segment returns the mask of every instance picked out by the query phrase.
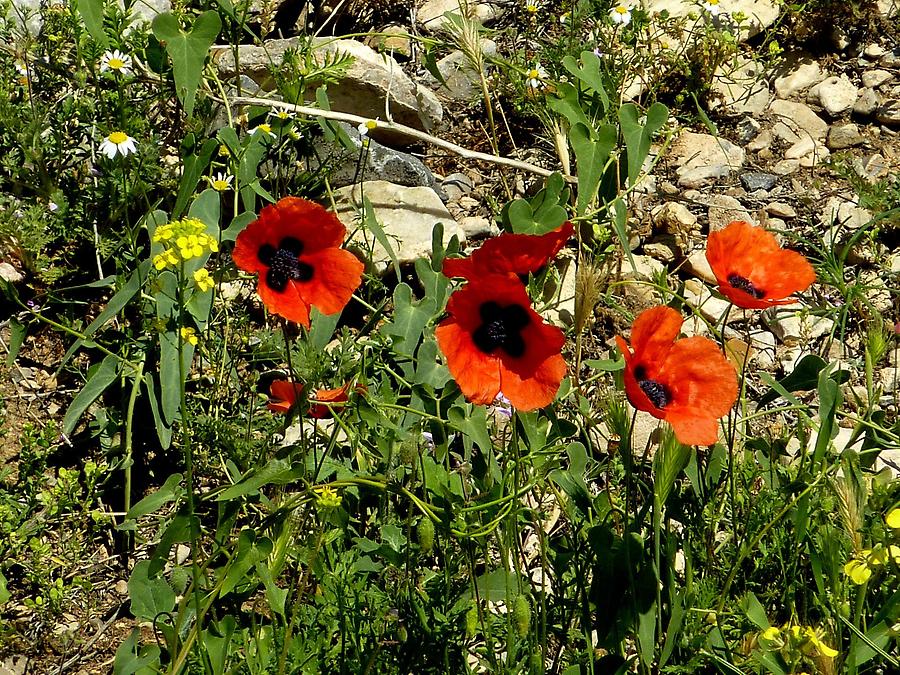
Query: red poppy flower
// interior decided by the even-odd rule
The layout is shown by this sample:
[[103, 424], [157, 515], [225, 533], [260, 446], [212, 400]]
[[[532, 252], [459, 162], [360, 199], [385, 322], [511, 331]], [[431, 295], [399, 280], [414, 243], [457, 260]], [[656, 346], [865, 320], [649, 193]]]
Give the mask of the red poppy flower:
[[360, 283], [364, 265], [350, 252], [339, 248], [346, 234], [345, 228], [335, 215], [314, 202], [294, 197], [285, 197], [275, 204], [263, 208], [258, 219], [247, 226], [237, 237], [233, 258], [237, 266], [244, 271], [260, 274], [257, 290], [265, 306], [272, 312], [306, 327], [310, 325], [309, 317], [310, 307], [314, 306], [324, 314], [334, 314], [342, 310]]
[[523, 285], [506, 275], [494, 274], [470, 281], [466, 286], [452, 294], [447, 305], [448, 317], [434, 330], [438, 344], [445, 357], [451, 374], [468, 400], [477, 404], [490, 405], [501, 391], [515, 408], [526, 411], [544, 407], [554, 399], [567, 367], [560, 353], [565, 338], [561, 330], [545, 323], [533, 309]]
[[286, 380], [273, 380], [269, 388], [271, 399], [267, 405], [269, 410], [283, 414], [288, 414], [295, 405], [298, 398], [304, 389], [303, 384]]
[[[315, 395], [315, 399], [310, 401], [309, 417], [320, 419], [331, 417], [332, 409], [343, 405], [349, 401], [349, 394], [351, 383], [348, 382], [343, 385], [335, 389], [318, 389]], [[356, 392], [366, 392], [366, 387], [362, 384], [357, 384], [355, 388]]]
[[526, 274], [536, 272], [556, 256], [565, 244], [574, 235], [574, 228], [571, 222], [566, 221], [560, 228], [543, 235], [504, 234], [488, 240], [467, 258], [449, 258], [444, 261], [442, 271], [447, 277], [460, 277], [470, 281], [488, 274]]
[[717, 420], [729, 412], [737, 397], [738, 388], [735, 369], [714, 342], [704, 337], [693, 337], [676, 340], [683, 321], [680, 313], [668, 307], [658, 306], [642, 312], [633, 322], [631, 338], [632, 351], [621, 337], [616, 337], [617, 344], [625, 358], [626, 364], [624, 376], [626, 395], [633, 406], [671, 424], [678, 440], [687, 445], [712, 445], [718, 440]]
[[815, 273], [809, 262], [799, 253], [781, 248], [773, 235], [764, 229], [742, 221], [736, 221], [719, 231], [710, 233], [708, 237], [706, 256], [719, 285], [719, 291], [735, 305], [747, 309], [763, 309], [770, 306], [794, 303], [789, 297], [793, 293], [805, 290], [815, 281]]

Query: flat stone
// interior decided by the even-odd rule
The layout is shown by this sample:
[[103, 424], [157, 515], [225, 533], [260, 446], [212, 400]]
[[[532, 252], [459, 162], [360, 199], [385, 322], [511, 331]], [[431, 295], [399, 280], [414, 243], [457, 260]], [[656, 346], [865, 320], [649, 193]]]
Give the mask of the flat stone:
[[685, 205], [679, 202], [670, 201], [662, 204], [654, 208], [651, 213], [655, 229], [674, 235], [697, 229], [697, 216], [692, 213]]
[[776, 184], [778, 177], [770, 173], [758, 172], [747, 172], [740, 175], [740, 179], [742, 186], [749, 192], [753, 192], [757, 190], [771, 190]]
[[419, 7], [416, 13], [417, 22], [424, 28], [431, 31], [440, 31], [446, 29], [450, 21], [444, 14], [448, 13], [461, 15], [460, 4], [468, 7], [469, 16], [484, 24], [499, 17], [501, 12], [495, 4], [483, 2], [479, 3], [471, 2], [466, 5], [458, 0], [425, 0]]
[[820, 215], [820, 222], [824, 227], [832, 228], [836, 226], [855, 231], [872, 221], [872, 213], [866, 209], [858, 207], [854, 202], [832, 195], [827, 201]]
[[9, 283], [16, 283], [20, 281], [25, 277], [12, 265], [6, 262], [2, 262], [0, 265], [0, 279], [1, 279]]
[[[371, 119], [384, 118], [386, 100], [393, 121], [419, 130], [430, 131], [439, 125], [443, 116], [443, 109], [433, 92], [411, 80], [392, 57], [376, 52], [361, 42], [347, 39], [334, 40], [317, 38], [313, 52], [314, 59], [318, 62], [337, 55], [348, 55], [354, 57], [352, 63], [338, 81], [328, 85], [328, 95], [332, 110], [350, 113]], [[241, 74], [249, 76], [266, 91], [275, 90], [275, 84], [270, 72], [271, 65], [280, 63], [286, 50], [299, 47], [299, 38], [267, 40], [261, 45], [241, 45], [238, 49], [240, 73], [236, 70], [234, 54], [230, 47], [212, 47], [212, 58], [222, 79], [229, 79]], [[403, 143], [410, 139], [382, 127], [369, 132], [374, 138]]]
[[375, 33], [370, 34], [365, 41], [367, 45], [379, 52], [389, 54], [394, 57], [402, 56], [407, 59], [411, 57], [412, 53], [412, 42], [408, 35], [408, 29], [398, 24], [391, 24], [380, 29]]
[[768, 214], [779, 218], [795, 218], [797, 214], [794, 208], [789, 204], [782, 202], [772, 202], [767, 204], [765, 208]]
[[800, 167], [800, 163], [799, 160], [793, 159], [785, 159], [776, 163], [772, 168], [773, 172], [779, 175], [784, 176], [792, 174], [798, 171]]
[[824, 316], [815, 316], [799, 302], [791, 305], [769, 308], [762, 313], [763, 320], [777, 338], [783, 343], [791, 346], [817, 339], [831, 333], [835, 324], [833, 320]]
[[359, 160], [362, 148], [362, 139], [356, 127], [343, 123], [338, 123], [349, 136], [353, 149], [348, 149], [324, 138], [317, 139], [314, 143], [315, 151], [304, 158], [307, 171], [314, 172], [327, 167], [329, 173], [329, 179], [333, 187], [343, 187], [362, 180], [383, 180], [396, 184], [411, 187], [420, 186], [435, 187], [436, 181], [430, 170], [415, 156], [384, 146], [373, 139], [369, 139], [369, 148], [365, 155], [365, 165], [361, 167]]
[[671, 263], [676, 261], [683, 255], [681, 247], [677, 243], [675, 237], [671, 235], [662, 235], [643, 245], [643, 250], [645, 254], [656, 260], [666, 263]]
[[372, 254], [370, 260], [377, 272], [384, 273], [391, 265], [391, 258], [387, 251], [375, 240], [373, 235], [362, 228], [357, 229], [359, 212], [363, 193], [371, 203], [376, 217], [391, 244], [400, 264], [409, 264], [420, 258], [429, 256], [432, 249], [432, 229], [438, 223], [443, 223], [443, 244], [448, 244], [452, 236], [456, 235], [462, 245], [466, 240], [465, 233], [449, 212], [433, 189], [426, 187], [406, 187], [383, 181], [368, 181], [361, 184], [340, 188], [334, 191], [336, 212], [340, 220], [351, 230], [357, 230], [350, 241], [364, 254], [372, 245]]
[[709, 205], [708, 214], [709, 231], [714, 232], [723, 229], [730, 223], [736, 221], [742, 221], [754, 224], [755, 220], [739, 200], [729, 195], [713, 195], [708, 198], [707, 204]]
[[870, 88], [866, 88], [861, 93], [853, 108], [853, 113], [863, 116], [867, 116], [872, 115], [881, 103], [881, 98], [875, 90]]
[[881, 15], [887, 18], [894, 18], [900, 16], [900, 0], [877, 0], [876, 5], [878, 10]]
[[892, 72], [882, 69], [872, 69], [864, 72], [861, 77], [863, 87], [874, 89], [890, 81], [894, 78], [894, 74]]
[[886, 101], [875, 110], [874, 116], [877, 121], [883, 124], [892, 125], [900, 125], [900, 99], [894, 98]]
[[751, 116], [747, 116], [740, 120], [736, 126], [739, 141], [746, 144], [750, 142], [758, 136], [762, 128], [762, 124]]
[[460, 219], [459, 224], [466, 236], [467, 240], [481, 239], [500, 234], [499, 229], [491, 220], [480, 216], [468, 216]]
[[832, 126], [829, 131], [826, 146], [833, 150], [844, 149], [856, 146], [862, 143], [864, 139], [857, 125], [853, 123]]
[[622, 279], [634, 279], [648, 281], [658, 278], [660, 274], [665, 273], [666, 267], [662, 263], [646, 255], [632, 255], [631, 258], [635, 264], [633, 268], [627, 259], [623, 262], [622, 275]]
[[[436, 66], [444, 82], [442, 82], [429, 73], [424, 78], [423, 82], [438, 94], [453, 100], [469, 101], [481, 95], [480, 75], [473, 66], [469, 58], [461, 50], [455, 50], [438, 61]], [[496, 42], [483, 38], [480, 42], [481, 49], [487, 57], [494, 56], [497, 52]]]
[[881, 154], [875, 153], [860, 157], [856, 157], [853, 161], [853, 167], [857, 175], [869, 182], [873, 183], [887, 176], [890, 170], [889, 162]]
[[822, 80], [823, 76], [822, 70], [818, 63], [810, 57], [800, 56], [799, 58], [790, 62], [785, 73], [775, 79], [774, 84], [775, 91], [779, 98], [786, 99], [803, 91]]
[[705, 250], [697, 250], [690, 253], [686, 259], [684, 265], [685, 271], [707, 283], [712, 284], [716, 284], [717, 280], [708, 262], [705, 254]]
[[769, 112], [777, 120], [788, 127], [799, 138], [812, 138], [816, 140], [824, 141], [828, 130], [828, 124], [805, 104], [801, 103], [776, 99], [769, 105]]
[[706, 285], [695, 279], [685, 281], [684, 292], [686, 303], [693, 308], [709, 321], [715, 324], [719, 323], [727, 315], [727, 323], [743, 319], [745, 312], [735, 307], [728, 301], [714, 296]]
[[810, 89], [807, 100], [820, 104], [832, 117], [836, 117], [850, 110], [858, 99], [858, 88], [849, 79], [846, 75], [828, 77]]
[[745, 151], [727, 140], [710, 135], [684, 131], [673, 144], [670, 151], [678, 177], [678, 184], [682, 187], [700, 187], [720, 178], [727, 177], [731, 172], [740, 168], [745, 160]]
[[759, 152], [770, 148], [774, 139], [772, 131], [769, 129], [764, 129], [746, 145], [746, 150], [753, 152]]

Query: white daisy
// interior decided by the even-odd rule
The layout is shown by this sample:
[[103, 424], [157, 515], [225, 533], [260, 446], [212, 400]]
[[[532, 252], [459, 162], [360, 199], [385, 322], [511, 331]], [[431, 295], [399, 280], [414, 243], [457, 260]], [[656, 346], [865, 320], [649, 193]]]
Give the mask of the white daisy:
[[27, 86], [30, 79], [29, 72], [28, 68], [24, 62], [20, 61], [15, 61], [15, 69], [17, 73], [18, 77], [18, 84], [23, 86]]
[[569, 12], [563, 12], [559, 17], [559, 23], [562, 25], [568, 25], [569, 22], [571, 17], [571, 13]]
[[208, 177], [207, 179], [212, 189], [218, 192], [224, 192], [231, 189], [233, 179], [233, 175], [227, 174], [223, 172], [218, 172], [212, 177]]
[[715, 17], [720, 14], [721, 10], [720, 0], [705, 0], [702, 4], [703, 9], [707, 11], [711, 16]]
[[623, 4], [619, 4], [610, 10], [610, 15], [613, 22], [614, 23], [624, 26], [629, 24], [631, 20], [631, 12], [630, 8]]
[[534, 90], [537, 90], [545, 88], [544, 80], [547, 78], [548, 74], [546, 70], [538, 63], [530, 70], [526, 72], [526, 86]]
[[137, 153], [136, 140], [121, 131], [116, 131], [109, 134], [100, 145], [99, 150], [110, 159], [113, 159], [117, 153], [124, 157], [130, 154]]
[[101, 59], [100, 72], [112, 72], [124, 75], [130, 75], [132, 71], [132, 57], [118, 50], [114, 50], [105, 52]]
[[364, 137], [367, 136], [370, 131], [375, 129], [379, 126], [377, 120], [370, 119], [361, 123], [357, 126], [357, 130], [360, 136]]
[[269, 112], [269, 116], [277, 119], [281, 121], [286, 121], [294, 119], [296, 116], [296, 114], [283, 109], [279, 109], [277, 110], [273, 110]]
[[269, 136], [275, 139], [275, 135], [270, 124], [266, 123], [262, 123], [257, 126], [250, 131], [251, 135], [255, 135], [258, 132]]

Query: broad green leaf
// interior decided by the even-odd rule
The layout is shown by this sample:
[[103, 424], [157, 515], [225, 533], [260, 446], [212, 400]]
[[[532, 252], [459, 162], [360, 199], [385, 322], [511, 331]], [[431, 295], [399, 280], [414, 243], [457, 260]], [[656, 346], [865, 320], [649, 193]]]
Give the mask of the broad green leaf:
[[97, 42], [100, 47], [106, 47], [109, 41], [104, 29], [104, 0], [77, 0], [77, 9], [82, 18], [89, 33], [93, 39]]
[[67, 410], [62, 423], [63, 432], [67, 435], [71, 434], [84, 412], [117, 378], [119, 370], [119, 359], [112, 355], [108, 355], [101, 363], [94, 366], [88, 371], [88, 378], [83, 388], [75, 397]]
[[176, 92], [184, 107], [186, 116], [190, 118], [193, 113], [196, 92], [201, 82], [204, 66], [210, 46], [215, 42], [221, 28], [221, 20], [217, 12], [210, 10], [197, 17], [192, 26], [187, 32], [183, 31], [177, 17], [171, 13], [160, 14], [153, 20], [152, 29], [157, 39], [165, 43], [166, 50], [172, 61]]
[[27, 333], [27, 326], [14, 317], [9, 318], [10, 333], [7, 360], [7, 366], [12, 366], [15, 361], [23, 343]]
[[261, 487], [271, 484], [281, 485], [289, 483], [297, 479], [301, 474], [301, 470], [293, 468], [285, 459], [271, 459], [260, 471], [250, 472], [238, 483], [226, 489], [217, 497], [217, 501], [223, 501], [257, 492]]
[[380, 223], [379, 223], [370, 200], [364, 196], [363, 201], [363, 226], [374, 235], [376, 240], [387, 253], [391, 260], [398, 283], [402, 283], [402, 279], [398, 257], [390, 241]]
[[837, 421], [836, 415], [842, 399], [839, 385], [831, 376], [831, 367], [826, 367], [820, 372], [818, 380], [819, 408], [819, 430], [813, 456], [814, 466], [818, 466], [830, 446], [832, 437], [836, 434]]
[[[198, 152], [191, 154], [184, 159], [184, 165], [176, 199], [175, 205], [172, 211], [172, 219], [179, 219], [189, 199], [194, 193], [198, 183], [207, 167], [214, 152], [218, 149], [219, 145], [216, 139], [210, 138], [203, 143]], [[196, 216], [208, 224], [212, 224], [200, 216]], [[218, 205], [218, 192], [215, 199]], [[216, 225], [218, 225], [218, 219], [216, 219]]]
[[160, 663], [160, 648], [156, 643], [138, 647], [138, 641], [141, 631], [135, 627], [128, 638], [127, 637], [119, 646], [116, 651], [113, 666], [113, 675], [147, 675], [160, 672], [158, 667]]
[[341, 316], [340, 312], [329, 315], [324, 315], [317, 309], [314, 306], [311, 311], [310, 318], [311, 327], [308, 336], [309, 345], [321, 351], [329, 343], [333, 336], [337, 325]]
[[[790, 374], [778, 381], [781, 388], [787, 392], [810, 391], [818, 386], [820, 373], [828, 364], [820, 357], [814, 354], [807, 354], [797, 364]], [[773, 388], [762, 396], [758, 405], [761, 407], [776, 400], [782, 394]], [[849, 372], [842, 370], [832, 375], [841, 384], [849, 378]]]
[[242, 231], [252, 222], [257, 219], [257, 215], [253, 212], [245, 211], [232, 219], [231, 223], [222, 233], [221, 238], [223, 242], [235, 241], [238, 234]]
[[771, 626], [764, 608], [754, 593], [749, 592], [740, 600], [740, 606], [749, 620], [756, 625], [761, 630], [765, 630]]
[[668, 108], [660, 103], [654, 103], [647, 111], [646, 122], [642, 125], [639, 119], [639, 109], [632, 103], [626, 103], [620, 108], [619, 113], [620, 124], [627, 151], [628, 177], [630, 185], [634, 185], [641, 171], [642, 166], [650, 150], [652, 135], [662, 127], [668, 118]]
[[613, 125], [603, 125], [594, 139], [589, 128], [582, 124], [577, 124], [570, 129], [569, 139], [575, 153], [577, 165], [578, 191], [576, 206], [577, 215], [583, 215], [596, 196], [602, 176], [605, 170], [608, 158], [616, 143], [617, 131]]
[[555, 96], [547, 97], [547, 103], [551, 110], [565, 118], [568, 122], [570, 127], [580, 123], [589, 128], [593, 126], [586, 116], [578, 97], [577, 91], [573, 85], [568, 83], [559, 83]]
[[159, 614], [171, 612], [175, 608], [176, 596], [174, 591], [165, 579], [160, 576], [151, 576], [149, 573], [151, 562], [147, 560], [143, 560], [136, 563], [128, 582], [128, 589], [131, 602], [131, 610], [135, 617], [145, 620], [154, 620]]
[[[483, 601], [493, 602], [506, 601], [511, 597], [519, 594], [519, 590], [522, 584], [522, 580], [518, 573], [500, 568], [480, 575], [475, 581], [479, 598]], [[471, 588], [462, 595], [466, 598], [472, 598], [474, 595]]]
[[236, 550], [227, 567], [220, 592], [222, 596], [229, 594], [240, 583], [247, 581], [247, 572], [259, 562], [265, 560], [271, 553], [273, 549], [272, 541], [264, 537], [258, 541], [256, 534], [252, 529], [245, 529], [240, 532]]
[[10, 598], [11, 596], [7, 588], [7, 580], [4, 575], [0, 571], [0, 606], [4, 605]]
[[156, 511], [165, 504], [173, 501], [177, 501], [183, 493], [180, 483], [183, 477], [181, 473], [176, 473], [169, 476], [165, 483], [154, 492], [142, 499], [130, 509], [126, 515], [126, 519], [131, 520], [135, 519]]
[[600, 58], [591, 51], [583, 51], [580, 56], [580, 64], [571, 56], [564, 57], [563, 66], [580, 81], [587, 86], [589, 90], [596, 94], [600, 100], [604, 112], [610, 107], [610, 102], [602, 76]]
[[448, 422], [451, 428], [461, 432], [473, 442], [485, 453], [491, 450], [492, 444], [488, 430], [487, 416], [485, 407], [466, 403], [464, 407], [457, 405], [450, 409], [448, 415]]
[[208, 656], [213, 675], [224, 675], [229, 655], [229, 646], [236, 628], [236, 622], [233, 616], [227, 615], [218, 621], [211, 621], [211, 628], [202, 631], [202, 643]]
[[412, 290], [407, 284], [401, 283], [396, 286], [393, 294], [393, 298], [395, 310], [394, 319], [391, 323], [385, 325], [382, 330], [386, 334], [394, 337], [393, 345], [396, 352], [412, 359], [425, 327], [437, 311], [433, 298], [424, 298], [418, 301], [413, 301]]
[[257, 574], [264, 584], [269, 607], [279, 615], [284, 617], [285, 611], [285, 605], [288, 591], [277, 586], [270, 570], [266, 564], [259, 562], [255, 567]]
[[161, 416], [159, 399], [156, 392], [156, 386], [153, 372], [144, 374], [143, 383], [146, 390], [158, 438], [160, 442], [162, 449], [167, 449], [170, 447], [172, 436], [171, 426], [164, 423]]

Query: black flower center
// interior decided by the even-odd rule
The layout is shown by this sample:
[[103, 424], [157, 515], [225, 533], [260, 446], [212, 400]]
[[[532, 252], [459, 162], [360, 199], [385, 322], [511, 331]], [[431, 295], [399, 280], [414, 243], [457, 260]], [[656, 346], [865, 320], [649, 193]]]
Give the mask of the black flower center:
[[757, 299], [761, 299], [765, 295], [765, 291], [761, 289], [757, 289], [748, 279], [739, 275], [732, 273], [727, 278], [728, 284], [737, 289], [741, 290]]
[[647, 378], [646, 368], [642, 365], [637, 365], [634, 369], [634, 375], [640, 388], [650, 400], [656, 408], [663, 409], [670, 403], [672, 398], [671, 393], [665, 385], [656, 381]]
[[526, 345], [520, 332], [531, 322], [528, 313], [521, 305], [514, 304], [503, 307], [492, 301], [482, 303], [479, 309], [480, 316], [483, 323], [473, 332], [473, 339], [475, 344], [483, 353], [490, 354], [498, 348], [503, 349], [509, 356], [518, 357], [524, 355]]
[[269, 244], [263, 244], [258, 251], [258, 259], [269, 268], [266, 273], [266, 282], [269, 287], [278, 292], [283, 291], [287, 285], [288, 281], [309, 281], [313, 275], [313, 267], [299, 259], [304, 247], [302, 242], [292, 237], [285, 237], [279, 244], [277, 249]]

